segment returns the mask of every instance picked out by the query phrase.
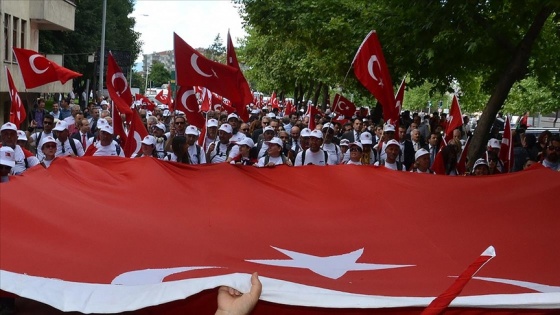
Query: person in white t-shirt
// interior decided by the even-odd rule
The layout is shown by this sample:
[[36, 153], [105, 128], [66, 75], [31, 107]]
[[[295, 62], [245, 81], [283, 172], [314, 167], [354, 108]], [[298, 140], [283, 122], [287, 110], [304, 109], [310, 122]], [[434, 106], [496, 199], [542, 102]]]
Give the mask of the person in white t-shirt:
[[207, 163], [220, 163], [225, 162], [229, 159], [232, 160], [239, 154], [239, 150], [238, 146], [234, 143], [230, 141], [232, 134], [232, 129], [231, 125], [225, 123], [220, 126], [218, 132], [218, 136], [219, 140], [212, 143], [209, 147], [207, 153]]
[[350, 159], [344, 164], [353, 165], [362, 165], [361, 158], [362, 160], [363, 149], [363, 145], [359, 142], [354, 142], [349, 145]]
[[393, 170], [406, 171], [406, 168], [398, 159], [401, 148], [399, 142], [393, 139], [387, 142], [385, 146], [386, 160], [381, 159], [374, 164], [376, 166], [383, 166], [389, 169]]
[[324, 139], [323, 144], [321, 148], [325, 151], [330, 155], [336, 156], [336, 164], [339, 164], [343, 158], [343, 154], [341, 149], [339, 146], [332, 142], [334, 135], [334, 125], [329, 122], [323, 125], [322, 131], [324, 134]]
[[84, 155], [84, 150], [82, 144], [77, 140], [73, 138], [69, 137], [69, 132], [67, 123], [62, 120], [57, 122], [56, 126], [52, 129], [57, 137], [56, 141], [57, 145], [56, 157], [65, 156], [80, 157]]
[[309, 149], [300, 152], [296, 157], [294, 166], [313, 165], [336, 165], [336, 157], [330, 155], [325, 151], [320, 148], [323, 142], [323, 133], [319, 130], [314, 130], [310, 132]]
[[427, 150], [423, 148], [420, 149], [415, 152], [415, 162], [411, 171], [412, 172], [427, 174], [436, 174], [429, 168], [430, 166], [430, 152]]
[[51, 163], [56, 159], [57, 144], [56, 139], [50, 136], [41, 139], [40, 143], [38, 147], [41, 151], [43, 155], [43, 160], [42, 158], [41, 164], [46, 168], [50, 167]]
[[235, 142], [239, 142], [247, 136], [245, 134], [239, 131], [240, 124], [243, 122], [240, 120], [238, 115], [234, 113], [228, 115], [227, 119], [228, 125], [229, 123], [232, 127], [232, 136], [231, 141]]
[[131, 158], [150, 157], [158, 158], [157, 153], [155, 149], [155, 137], [151, 135], [148, 135], [144, 137], [144, 138], [141, 142], [141, 147], [140, 151], [136, 154], [132, 155]]
[[342, 163], [344, 163], [350, 160], [350, 154], [349, 147], [350, 143], [348, 139], [341, 139], [340, 141], [340, 145], [339, 145], [343, 156], [342, 161]]
[[94, 149], [93, 156], [114, 156], [125, 157], [124, 153], [122, 149], [113, 139], [113, 127], [107, 124], [103, 124], [103, 125], [99, 127], [99, 141], [94, 144], [95, 145]]
[[0, 134], [2, 145], [13, 149], [15, 157], [15, 164], [11, 171], [12, 174], [17, 175], [22, 173], [29, 168], [39, 164], [39, 160], [29, 151], [22, 147], [17, 144], [17, 129], [16, 125], [10, 122], [6, 122], [0, 129]]
[[257, 167], [274, 167], [278, 165], [284, 164], [289, 166], [293, 166], [291, 162], [286, 156], [282, 154], [283, 145], [283, 141], [278, 137], [274, 137], [269, 141], [266, 142], [268, 148], [267, 150], [267, 154], [259, 159], [257, 164], [254, 165]]
[[199, 137], [199, 133], [198, 129], [194, 126], [190, 125], [191, 126], [187, 126], [185, 133], [188, 147], [187, 151], [189, 155], [191, 164], [206, 164], [206, 155], [204, 151], [197, 143]]

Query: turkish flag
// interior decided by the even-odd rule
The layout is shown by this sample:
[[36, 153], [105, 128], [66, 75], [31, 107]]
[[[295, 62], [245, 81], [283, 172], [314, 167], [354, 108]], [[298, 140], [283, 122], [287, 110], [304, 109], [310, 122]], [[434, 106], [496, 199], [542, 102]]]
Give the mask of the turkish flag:
[[469, 150], [471, 137], [469, 137], [466, 142], [465, 146], [461, 153], [461, 155], [457, 163], [457, 171], [459, 175], [464, 175], [467, 171], [466, 166], [467, 162], [468, 150]]
[[120, 68], [116, 62], [111, 52], [109, 52], [107, 59], [107, 64], [108, 64], [106, 76], [106, 84], [110, 97], [114, 104], [117, 108], [119, 113], [128, 115], [132, 114], [131, 106], [133, 102], [132, 95], [131, 91], [125, 76]]
[[199, 107], [195, 91], [192, 86], [180, 86], [177, 91], [176, 98], [176, 109], [184, 112], [187, 120], [189, 124], [193, 125], [199, 128], [203, 128], [205, 124], [205, 120]]
[[[56, 158], [49, 168], [35, 167], [3, 184], [0, 205], [0, 289], [53, 306], [65, 312], [98, 313], [120, 313], [160, 305], [152, 310], [152, 314], [163, 314], [170, 303], [181, 308], [182, 314], [210, 314], [193, 310], [201, 293], [210, 295], [205, 307], [216, 309], [216, 291], [204, 291], [226, 285], [247, 293], [251, 273], [257, 271], [263, 284], [261, 300], [252, 314], [418, 314], [437, 296], [451, 286], [482, 249], [493, 246], [497, 255], [469, 281], [445, 314], [539, 314], [557, 314], [559, 288], [560, 242], [558, 199], [541, 197], [560, 190], [560, 174], [541, 167], [503, 176], [461, 177], [433, 176], [388, 170], [382, 167], [313, 166], [266, 169], [231, 165], [224, 163], [200, 166], [166, 162], [152, 158], [122, 159], [115, 157]], [[72, 198], [44, 189], [33, 190], [34, 198], [20, 199], [33, 187], [60, 187], [76, 182], [76, 178], [88, 178], [82, 185], [72, 185]], [[426, 189], [407, 189], [405, 199], [394, 187], [424, 187], [427, 183], [438, 190], [437, 198], [429, 202], [417, 202], [426, 198]], [[221, 194], [217, 201], [216, 192], [232, 191], [232, 187], [252, 187], [251, 199], [240, 202], [240, 194]], [[171, 200], [186, 193], [195, 197], [181, 207], [161, 207], [161, 200]], [[382, 196], [371, 207], [372, 186], [363, 182], [384, 183], [375, 187], [376, 195]], [[337, 193], [325, 194], [325, 183], [338, 185]], [[91, 192], [93, 187], [103, 187], [103, 197]], [[456, 192], [477, 192], [476, 198]], [[538, 215], [531, 208], [539, 199]], [[251, 205], [267, 205], [265, 210]], [[306, 189], [292, 183], [305, 183]]]
[[6, 70], [8, 85], [9, 93], [11, 102], [10, 117], [10, 122], [14, 123], [19, 129], [21, 124], [26, 118], [26, 111], [18, 92], [13, 81], [11, 74], [8, 68], [6, 66]]
[[337, 93], [334, 98], [333, 102], [333, 106], [332, 110], [337, 113], [347, 117], [352, 117], [356, 111], [356, 107], [355, 104], [341, 95]]
[[272, 106], [272, 108], [279, 108], [279, 104], [276, 94], [275, 90], [270, 97], [270, 102]]
[[[114, 133], [114, 136], [118, 137], [118, 138], [120, 142], [120, 146], [123, 147], [126, 145], [127, 137], [127, 133], [124, 127], [124, 123], [125, 123], [122, 119], [121, 115], [116, 107], [117, 106], [112, 106], [111, 111], [112, 109], [112, 125]], [[130, 115], [125, 117], [130, 118], [131, 118], [132, 115]]]
[[453, 139], [453, 130], [457, 129], [463, 125], [463, 120], [461, 110], [458, 101], [456, 94], [455, 96], [454, 94], [449, 114], [447, 115], [445, 133], [445, 138], [447, 142]]
[[317, 108], [312, 104], [309, 104], [308, 107], [307, 113], [309, 116], [309, 120], [308, 127], [310, 130], [314, 130], [316, 128], [315, 117], [319, 112]]
[[141, 148], [141, 142], [144, 137], [148, 135], [146, 128], [143, 123], [139, 114], [135, 110], [131, 115], [131, 120], [125, 145], [124, 146], [124, 153], [126, 157], [130, 157], [135, 154], [139, 152]]
[[227, 42], [227, 65], [228, 65], [239, 70], [240, 74], [240, 88], [243, 95], [243, 101], [240, 103], [233, 103], [233, 107], [235, 107], [239, 116], [243, 121], [247, 122], [249, 119], [249, 114], [247, 110], [246, 106], [252, 102], [253, 96], [251, 90], [247, 81], [242, 72], [238, 62], [232, 40], [228, 29]]
[[140, 94], [135, 94], [135, 98], [136, 100], [141, 102], [142, 104], [142, 105], [146, 106], [146, 109], [150, 111], [153, 111], [155, 108], [155, 104], [149, 100], [150, 99], [145, 96]]
[[[395, 108], [393, 114], [392, 112], [392, 117], [390, 117], [390, 121], [394, 122], [395, 130], [397, 131], [399, 130], [400, 120], [400, 115], [404, 98], [405, 86], [406, 84], [405, 79], [407, 78], [403, 78], [403, 79], [395, 97]], [[398, 132], [395, 132], [395, 136], [394, 136], [397, 141], [401, 140]]]
[[499, 158], [503, 163], [503, 173], [507, 173], [511, 171], [512, 167], [513, 159], [513, 143], [510, 120], [509, 116], [506, 116], [503, 135], [502, 137], [501, 146], [499, 154]]
[[15, 48], [14, 46], [13, 51], [20, 67], [24, 82], [27, 89], [34, 88], [51, 82], [60, 81], [63, 85], [69, 80], [83, 75], [63, 67], [48, 59], [35, 51], [21, 48]]
[[445, 146], [447, 145], [445, 141], [442, 141], [442, 142], [438, 151], [435, 157], [432, 165], [431, 170], [437, 174], [435, 175], [446, 175], [446, 169], [442, 151]]
[[386, 120], [395, 118], [395, 100], [392, 82], [389, 71], [386, 64], [381, 46], [375, 31], [371, 31], [366, 37], [359, 48], [353, 60], [354, 72], [359, 81], [371, 92], [383, 107], [383, 115]]
[[156, 96], [155, 97], [156, 100], [163, 104], [167, 105], [168, 103], [168, 95], [164, 95], [163, 90], [160, 90]]
[[240, 84], [242, 76], [238, 69], [209, 60], [200, 53], [191, 47], [176, 34], [174, 34], [175, 59], [177, 84], [181, 86], [203, 86], [229, 99], [233, 103], [237, 103], [241, 104], [244, 100], [244, 96]]
[[289, 100], [285, 102], [286, 104], [284, 110], [284, 115], [287, 116], [297, 111], [296, 110], [294, 106], [293, 107], [293, 102], [290, 100]]

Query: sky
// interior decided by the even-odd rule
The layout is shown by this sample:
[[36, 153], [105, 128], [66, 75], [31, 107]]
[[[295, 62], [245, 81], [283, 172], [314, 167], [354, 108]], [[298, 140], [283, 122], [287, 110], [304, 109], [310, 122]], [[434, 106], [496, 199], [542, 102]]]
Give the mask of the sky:
[[229, 0], [175, 0], [171, 1], [155, 0], [136, 0], [134, 12], [130, 15], [136, 18], [135, 31], [140, 32], [143, 43], [141, 54], [136, 62], [142, 62], [142, 54], [148, 54], [173, 49], [173, 31], [194, 48], [207, 48], [212, 44], [217, 34], [220, 34], [224, 46], [226, 46], [227, 33], [229, 28], [235, 46], [237, 46], [237, 38], [244, 38], [246, 34], [242, 27], [242, 21], [233, 3]]

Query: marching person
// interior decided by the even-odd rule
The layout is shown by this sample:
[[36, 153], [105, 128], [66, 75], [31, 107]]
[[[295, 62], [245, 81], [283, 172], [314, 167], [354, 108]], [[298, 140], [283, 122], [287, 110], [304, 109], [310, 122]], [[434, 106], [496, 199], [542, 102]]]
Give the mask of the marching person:
[[385, 147], [386, 159], [382, 159], [373, 165], [379, 166], [383, 166], [389, 169], [393, 170], [402, 171], [406, 171], [406, 167], [398, 159], [400, 152], [401, 147], [398, 141], [391, 139], [386, 143]]
[[291, 162], [282, 152], [283, 147], [283, 143], [281, 139], [276, 136], [269, 141], [266, 142], [267, 148], [267, 154], [259, 159], [257, 164], [254, 165], [257, 167], [274, 167], [278, 165], [284, 164], [289, 166], [293, 166]]
[[51, 164], [56, 158], [56, 154], [58, 145], [56, 139], [50, 136], [43, 138], [39, 147], [43, 154], [43, 158], [40, 163], [43, 167], [48, 168], [49, 168]]
[[39, 164], [39, 160], [29, 151], [17, 145], [17, 128], [15, 124], [8, 122], [1, 126], [0, 132], [2, 147], [10, 147], [14, 152], [15, 165], [13, 166], [11, 171], [13, 175], [18, 175], [22, 173], [27, 170], [27, 169]]
[[420, 148], [415, 154], [415, 162], [412, 167], [411, 172], [429, 174], [434, 174], [436, 173], [429, 169], [430, 165], [430, 152], [423, 148]]
[[[363, 147], [362, 143], [358, 142], [354, 142], [349, 145], [349, 151], [350, 155], [348, 161], [343, 163], [343, 164], [354, 165], [362, 165], [362, 161], [361, 163], [363, 152]], [[348, 140], [346, 139], [341, 139], [344, 140]]]
[[[336, 157], [333, 156], [329, 156], [329, 154], [321, 148], [323, 141], [323, 133], [317, 129], [310, 132], [309, 143], [309, 149], [303, 150], [296, 156], [295, 162], [294, 166], [313, 165], [318, 165], [322, 166], [329, 165], [336, 165]], [[303, 131], [302, 134], [303, 137]]]

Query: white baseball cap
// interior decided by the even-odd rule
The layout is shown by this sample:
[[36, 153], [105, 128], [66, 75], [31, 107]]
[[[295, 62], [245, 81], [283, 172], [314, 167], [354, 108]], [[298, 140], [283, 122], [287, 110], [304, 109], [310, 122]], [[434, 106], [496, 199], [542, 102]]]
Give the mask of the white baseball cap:
[[8, 166], [13, 168], [15, 165], [15, 152], [12, 148], [7, 146], [4, 146], [0, 148], [0, 164], [3, 165]]
[[385, 150], [391, 145], [395, 145], [399, 147], [400, 149], [400, 145], [399, 142], [393, 139], [391, 140], [389, 140], [386, 144]]
[[324, 124], [322, 128], [324, 130], [325, 128], [329, 128], [333, 130], [334, 130], [334, 125], [332, 123], [328, 122]]
[[268, 126], [264, 128], [263, 133], [268, 131], [272, 131], [274, 134], [275, 130], [273, 127]]
[[309, 128], [306, 128], [302, 129], [300, 133], [300, 137], [310, 137], [311, 135], [311, 130]]
[[340, 146], [349, 146], [350, 142], [348, 139], [341, 139], [340, 142]]
[[103, 100], [100, 102], [100, 106], [105, 105], [109, 105], [109, 103], [105, 100]]
[[385, 132], [395, 132], [395, 126], [391, 124], [388, 124], [388, 123], [384, 125], [383, 130]]
[[20, 141], [20, 140], [23, 141], [28, 141], [27, 137], [24, 131], [21, 130], [17, 130], [17, 138], [18, 136], [17, 140]]
[[416, 161], [419, 157], [430, 154], [426, 149], [422, 148], [418, 150], [415, 154], [415, 159]]
[[237, 114], [233, 113], [232, 113], [228, 115], [227, 118], [228, 122], [231, 118], [235, 118], [237, 121], [239, 118], [239, 116]]
[[483, 165], [489, 166], [488, 165], [488, 164], [486, 160], [482, 158], [479, 159], [478, 158], [474, 164], [473, 168], [473, 172], [478, 166]]
[[216, 119], [210, 118], [212, 119], [208, 119], [207, 124], [207, 126], [208, 128], [213, 127], [218, 127], [218, 121]]
[[56, 143], [56, 141], [52, 136], [48, 136], [41, 139], [40, 145], [37, 147], [42, 149], [44, 144], [49, 143]]
[[103, 124], [100, 128], [99, 127], [100, 131], [106, 132], [112, 135], [113, 133], [113, 127], [108, 124], [104, 125]]
[[106, 119], [102, 118], [101, 118], [97, 120], [97, 126], [99, 130], [103, 125], [109, 125], [108, 121]]
[[233, 130], [230, 124], [225, 123], [220, 126], [219, 130], [221, 130], [227, 133], [232, 134]]
[[155, 137], [150, 135], [146, 136], [145, 136], [143, 140], [140, 142], [143, 144], [150, 145], [154, 145], [156, 141], [155, 142]]
[[193, 135], [198, 136], [199, 134], [198, 130], [195, 126], [191, 125], [190, 125], [186, 127], [186, 129], [185, 134], [189, 135]]
[[56, 124], [54, 128], [51, 130], [56, 131], [63, 131], [68, 129], [68, 127], [67, 123], [63, 120], [59, 120]]
[[272, 118], [276, 118], [276, 115], [273, 113], [271, 112], [267, 114], [266, 117]]
[[323, 138], [323, 133], [319, 130], [313, 130], [312, 132], [311, 130], [310, 136], [321, 139]]
[[166, 128], [165, 124], [161, 123], [157, 123], [155, 126], [155, 127], [160, 129], [164, 131], [165, 132], [166, 130]]
[[6, 122], [0, 129], [0, 132], [6, 130], [12, 130], [17, 132], [18, 129], [17, 129], [16, 125], [10, 122]]
[[355, 146], [359, 147], [361, 151], [363, 151], [363, 147], [362, 143], [358, 142], [354, 142], [350, 144], [349, 145], [350, 148], [354, 146]]
[[488, 141], [488, 147], [495, 148], [499, 148], [497, 149], [501, 148], [501, 145], [498, 139], [492, 138]]
[[240, 146], [245, 145], [249, 147], [249, 148], [253, 148], [254, 147], [254, 143], [252, 139], [249, 137], [245, 137], [245, 138], [237, 142], [236, 144]]
[[277, 137], [273, 137], [270, 141], [265, 141], [265, 144], [269, 145], [272, 144], [276, 144], [282, 147], [283, 145], [283, 143], [281, 139]]
[[363, 144], [373, 144], [372, 137], [372, 135], [368, 132], [364, 132], [360, 134], [360, 142]]

